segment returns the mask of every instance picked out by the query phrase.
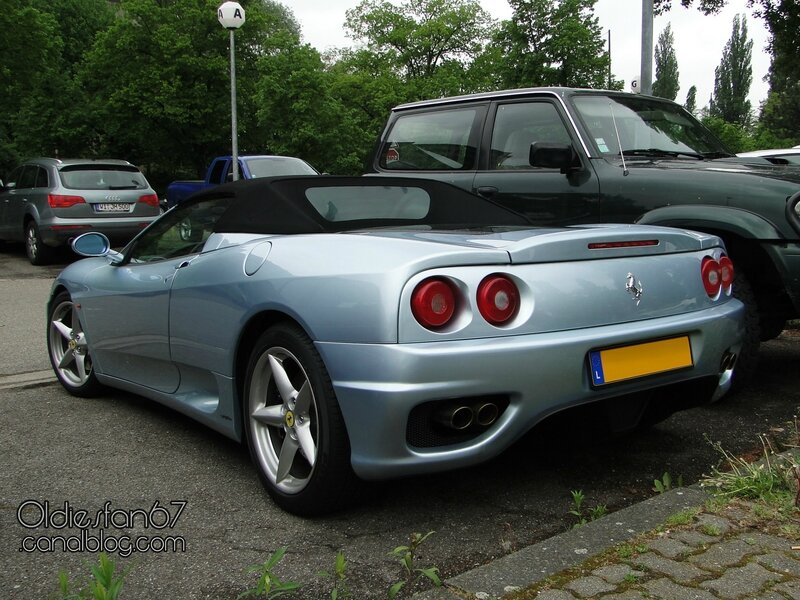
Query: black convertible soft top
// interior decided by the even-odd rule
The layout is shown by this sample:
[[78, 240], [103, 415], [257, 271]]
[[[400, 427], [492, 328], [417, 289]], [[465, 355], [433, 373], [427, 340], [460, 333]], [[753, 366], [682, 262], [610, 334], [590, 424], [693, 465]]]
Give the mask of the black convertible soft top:
[[305, 233], [332, 233], [357, 229], [381, 227], [421, 227], [436, 229], [491, 227], [530, 227], [531, 223], [523, 216], [486, 199], [467, 192], [451, 184], [420, 178], [386, 177], [294, 176], [243, 180], [222, 185], [199, 192], [182, 204], [190, 204], [216, 198], [231, 198], [231, 203], [217, 222], [214, 231], [220, 233], [298, 234]]

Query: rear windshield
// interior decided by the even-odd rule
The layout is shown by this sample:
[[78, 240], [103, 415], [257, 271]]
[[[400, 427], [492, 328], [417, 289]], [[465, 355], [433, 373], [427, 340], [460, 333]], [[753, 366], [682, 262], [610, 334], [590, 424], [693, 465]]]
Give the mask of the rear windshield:
[[63, 186], [70, 189], [93, 190], [106, 190], [143, 189], [147, 188], [148, 184], [143, 174], [134, 167], [107, 165], [76, 165], [60, 169], [60, 176]]
[[248, 159], [247, 163], [253, 178], [271, 177], [276, 176], [309, 175], [318, 174], [316, 170], [308, 164], [300, 159], [289, 157], [271, 157], [267, 158]]
[[313, 207], [325, 220], [333, 222], [344, 221], [355, 221], [379, 219], [420, 220], [427, 216], [430, 205], [430, 197], [427, 191], [413, 187], [386, 187], [365, 186], [361, 187], [349, 186], [333, 187], [313, 187], [306, 190], [306, 197]]

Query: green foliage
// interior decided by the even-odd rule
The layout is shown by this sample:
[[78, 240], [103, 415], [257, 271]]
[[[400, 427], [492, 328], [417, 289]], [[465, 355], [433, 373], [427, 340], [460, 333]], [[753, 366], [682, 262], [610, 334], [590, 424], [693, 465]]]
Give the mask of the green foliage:
[[709, 128], [724, 145], [727, 148], [734, 153], [752, 150], [752, 141], [748, 130], [740, 124], [736, 123], [730, 123], [719, 117], [707, 116], [701, 119], [704, 125]]
[[609, 55], [604, 49], [605, 42], [594, 11], [595, 0], [508, 0], [513, 12], [511, 20], [502, 22], [483, 60], [492, 66], [490, 70], [497, 74], [497, 80], [502, 87], [569, 86], [602, 88], [607, 86]]
[[735, 456], [723, 448], [719, 442], [714, 442], [707, 438], [708, 443], [722, 456], [724, 469], [715, 467], [710, 475], [705, 477], [701, 485], [711, 488], [714, 493], [726, 498], [739, 498], [760, 500], [770, 503], [782, 503], [789, 504], [793, 501], [795, 477], [800, 473], [800, 467], [789, 455], [776, 455], [766, 437], [760, 434], [759, 438], [762, 444], [763, 456], [761, 461], [754, 463]]
[[237, 600], [249, 597], [260, 597], [270, 600], [292, 594], [301, 587], [298, 583], [292, 582], [283, 582], [277, 577], [273, 571], [280, 561], [284, 558], [287, 548], [281, 547], [271, 554], [269, 558], [261, 565], [252, 565], [246, 571], [260, 574], [257, 582], [255, 586], [238, 595]]
[[728, 122], [747, 127], [752, 122], [751, 105], [747, 99], [752, 81], [752, 69], [751, 65], [753, 41], [748, 39], [746, 18], [740, 19], [738, 15], [734, 18], [732, 35], [725, 47], [720, 64], [715, 70], [715, 80], [714, 91], [709, 106], [709, 116], [718, 117]]
[[675, 100], [679, 89], [679, 72], [677, 59], [674, 48], [674, 37], [672, 33], [671, 26], [669, 23], [659, 36], [655, 51], [655, 67], [656, 79], [652, 85], [652, 95], [665, 98], [671, 100]]
[[356, 7], [347, 11], [345, 29], [354, 40], [364, 43], [369, 50], [403, 75], [406, 81], [433, 76], [436, 71], [446, 65], [462, 67], [478, 55], [489, 36], [493, 21], [477, 0], [405, 0], [397, 4], [373, 0], [363, 0]]
[[697, 508], [690, 508], [669, 516], [666, 520], [666, 527], [674, 527], [687, 525], [693, 522], [699, 511]]
[[572, 527], [577, 527], [598, 519], [608, 514], [606, 505], [596, 505], [592, 507], [584, 507], [585, 495], [582, 490], [571, 490], [572, 502], [571, 509], [567, 512], [578, 520]]
[[800, 62], [797, 58], [797, 50], [800, 45], [800, 3], [787, 0], [761, 0], [760, 7], [756, 14], [765, 20], [771, 35], [769, 46], [772, 56], [772, 61], [769, 73], [770, 93], [766, 102], [762, 107], [761, 121], [763, 125], [777, 137], [789, 139], [795, 144], [800, 143], [800, 132], [797, 125], [800, 121]]
[[700, 531], [704, 534], [713, 537], [717, 537], [721, 535], [721, 531], [719, 527], [712, 524], [707, 523], [700, 526]]
[[697, 88], [693, 84], [689, 89], [684, 105], [685, 109], [694, 115], [696, 115], [697, 110], [697, 101], [696, 97], [697, 93]]
[[396, 547], [389, 555], [397, 558], [402, 568], [401, 579], [391, 585], [386, 593], [389, 600], [395, 599], [407, 584], [412, 584], [421, 579], [428, 579], [437, 587], [443, 585], [439, 576], [437, 567], [418, 567], [416, 562], [419, 546], [435, 532], [431, 531], [425, 534], [417, 533], [411, 534], [409, 544]]
[[323, 577], [333, 579], [333, 587], [331, 591], [331, 600], [338, 600], [352, 597], [346, 583], [347, 579], [346, 571], [347, 567], [347, 562], [343, 552], [339, 551], [335, 557], [334, 566], [334, 571], [330, 573], [326, 571], [322, 571], [318, 574]]
[[90, 567], [91, 575], [83, 586], [79, 590], [74, 590], [67, 574], [62, 571], [59, 575], [59, 600], [118, 600], [122, 589], [127, 570], [117, 574], [115, 563], [104, 553], [99, 553], [98, 558], [98, 563]]
[[[354, 175], [363, 172], [364, 161], [382, 128], [391, 107], [407, 101], [518, 86], [555, 85], [622, 88], [622, 82], [608, 79], [609, 59], [594, 10], [596, 0], [511, 0], [512, 18], [497, 24], [476, 0], [402, 0], [395, 2], [364, 0], [348, 12], [344, 29], [359, 45], [322, 55], [301, 40], [301, 29], [291, 10], [276, 0], [241, 0], [247, 12], [247, 23], [235, 34], [239, 152], [244, 153], [276, 153], [300, 156], [325, 172]], [[0, 177], [4, 177], [20, 160], [32, 156], [110, 156], [128, 159], [141, 166], [158, 191], [175, 178], [202, 176], [211, 157], [230, 152], [230, 110], [229, 35], [215, 19], [219, 0], [122, 0], [112, 3], [102, 0], [31, 0], [10, 4], [0, 15]], [[773, 63], [770, 78], [772, 93], [762, 108], [762, 122], [753, 130], [715, 120], [720, 135], [739, 150], [800, 144], [800, 61], [796, 60], [800, 14], [797, 4], [779, 0], [758, 0], [751, 3], [757, 18], [763, 18], [770, 28]], [[711, 10], [715, 1], [703, 0], [699, 6]], [[657, 70], [656, 90], [663, 78]]]
[[[659, 493], [663, 493], [672, 489], [672, 479], [671, 475], [667, 472], [665, 472], [661, 479], [654, 480], [654, 484], [653, 491]], [[677, 482], [677, 487], [682, 487], [683, 483], [682, 476], [679, 476]]]

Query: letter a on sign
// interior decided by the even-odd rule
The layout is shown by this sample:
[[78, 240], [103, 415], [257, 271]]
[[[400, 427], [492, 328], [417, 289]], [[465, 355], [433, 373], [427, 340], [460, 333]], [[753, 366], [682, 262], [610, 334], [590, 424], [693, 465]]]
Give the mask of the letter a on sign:
[[245, 12], [241, 5], [238, 2], [228, 1], [219, 6], [218, 11], [218, 19], [221, 25], [227, 29], [237, 29], [243, 25], [245, 21]]

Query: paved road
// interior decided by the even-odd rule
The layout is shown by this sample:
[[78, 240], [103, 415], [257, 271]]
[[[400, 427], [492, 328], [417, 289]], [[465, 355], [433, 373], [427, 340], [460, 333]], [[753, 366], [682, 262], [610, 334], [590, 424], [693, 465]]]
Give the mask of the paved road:
[[[326, 519], [300, 520], [276, 509], [261, 488], [244, 450], [238, 445], [153, 402], [119, 392], [91, 400], [72, 398], [55, 385], [0, 390], [0, 596], [7, 598], [43, 598], [57, 591], [58, 570], [86, 574], [91, 553], [24, 551], [34, 544], [45, 550], [62, 543], [56, 537], [80, 536], [80, 529], [47, 528], [41, 522], [46, 501], [50, 512], [70, 508], [71, 515], [98, 521], [85, 528], [88, 537], [118, 540], [121, 535], [149, 536], [150, 545], [185, 544], [178, 552], [142, 552], [118, 560], [131, 568], [123, 598], [232, 599], [252, 583], [244, 568], [265, 558], [280, 545], [290, 547], [278, 573], [305, 584], [304, 599], [329, 598], [329, 589], [316, 573], [332, 567], [336, 550], [344, 550], [354, 599], [384, 598], [387, 586], [398, 577], [399, 567], [387, 554], [414, 532], [436, 531], [422, 548], [421, 564], [438, 566], [446, 577], [455, 575], [500, 555], [541, 540], [570, 526], [570, 490], [583, 489], [589, 505], [606, 504], [612, 511], [651, 495], [653, 480], [667, 471], [691, 484], [718, 459], [703, 437], [705, 433], [735, 452], [754, 448], [756, 433], [786, 421], [800, 408], [797, 367], [800, 356], [800, 338], [787, 334], [765, 346], [756, 387], [724, 403], [679, 414], [650, 431], [611, 439], [601, 434], [589, 415], [574, 412], [566, 419], [541, 426], [498, 459], [479, 467], [442, 475], [399, 480], [371, 488], [373, 495], [354, 509]], [[0, 376], [13, 368], [42, 369], [42, 315], [50, 274], [23, 266], [21, 256], [0, 252], [0, 286], [4, 311], [0, 335], [13, 341], [0, 356]], [[133, 520], [132, 532], [102, 522], [113, 513], [117, 523]], [[175, 527], [158, 529], [168, 513]], [[62, 523], [57, 512], [54, 525]]]

